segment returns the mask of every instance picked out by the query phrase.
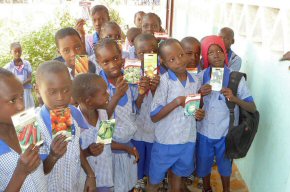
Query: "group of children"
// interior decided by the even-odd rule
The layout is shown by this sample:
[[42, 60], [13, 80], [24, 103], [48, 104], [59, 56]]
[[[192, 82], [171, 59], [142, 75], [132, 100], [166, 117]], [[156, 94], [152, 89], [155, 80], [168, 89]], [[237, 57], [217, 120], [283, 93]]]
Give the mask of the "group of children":
[[[105, 192], [114, 191], [118, 192], [139, 191], [158, 191], [160, 185], [167, 176], [169, 180], [169, 189], [174, 192], [187, 191], [184, 180], [194, 174], [203, 179], [203, 191], [208, 192], [212, 191], [210, 183], [211, 169], [215, 159], [222, 181], [224, 192], [230, 191], [230, 177], [232, 169], [232, 160], [225, 157], [225, 139], [229, 126], [229, 112], [226, 104], [226, 100], [236, 103], [235, 118], [238, 124], [238, 106], [253, 113], [257, 108], [244, 79], [239, 84], [237, 95], [233, 95], [232, 91], [228, 87], [231, 71], [240, 70], [241, 60], [231, 49], [234, 39], [234, 32], [229, 28], [222, 28], [218, 36], [213, 35], [204, 37], [200, 43], [195, 37], [186, 37], [180, 41], [170, 38], [161, 40], [153, 36], [163, 31], [160, 18], [155, 13], [137, 12], [134, 19], [136, 26], [128, 30], [126, 44], [120, 47], [123, 34], [119, 25], [110, 20], [108, 9], [102, 5], [96, 5], [91, 12], [95, 33], [90, 37], [84, 29], [85, 21], [79, 19], [75, 28], [62, 28], [55, 34], [55, 41], [60, 57], [55, 60], [45, 62], [37, 68], [35, 91], [44, 104], [36, 109], [37, 121], [45, 142], [40, 146], [30, 145], [26, 151], [22, 154], [11, 116], [33, 106], [31, 79], [32, 73], [31, 64], [21, 58], [21, 46], [18, 42], [11, 45], [11, 51], [14, 57], [13, 61], [7, 65], [5, 69], [0, 69], [0, 143], [0, 191], [94, 191]], [[141, 61], [141, 71], [144, 70], [144, 54], [158, 54], [157, 74], [152, 77], [142, 76], [137, 84], [129, 84], [124, 77], [124, 66], [127, 59], [137, 59]], [[67, 142], [67, 137], [61, 134], [53, 138], [50, 110], [69, 107], [73, 120], [71, 141]], [[96, 143], [100, 122], [115, 118], [116, 124], [111, 144]], [[196, 110], [195, 116], [184, 116], [184, 110], [186, 97], [193, 94], [201, 94], [200, 108]], [[74, 71], [76, 55], [89, 54], [89, 73], [76, 75]], [[221, 91], [214, 91], [210, 85], [212, 68], [224, 68], [223, 82]], [[197, 72], [192, 72], [191, 68], [196, 68]]]

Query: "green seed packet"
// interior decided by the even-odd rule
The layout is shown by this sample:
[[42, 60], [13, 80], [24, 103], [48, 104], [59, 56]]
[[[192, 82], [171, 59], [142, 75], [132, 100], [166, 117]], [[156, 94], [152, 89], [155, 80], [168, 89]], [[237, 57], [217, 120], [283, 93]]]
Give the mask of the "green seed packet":
[[98, 133], [97, 139], [96, 143], [111, 144], [112, 140], [112, 138], [114, 131], [116, 127], [116, 123], [115, 119], [110, 119], [112, 120], [104, 120], [100, 122]]
[[213, 67], [212, 70], [210, 84], [212, 86], [212, 90], [215, 91], [220, 91], [222, 89], [223, 81], [224, 68], [217, 68]]
[[140, 60], [132, 59], [127, 59], [125, 63], [124, 72], [124, 76], [128, 83], [133, 84], [138, 84], [140, 80], [141, 76], [141, 62]]
[[153, 53], [154, 54], [144, 54], [144, 70], [145, 76], [146, 76], [152, 79], [153, 78], [155, 77], [153, 76], [157, 74], [157, 65], [158, 61], [157, 54]]
[[40, 146], [43, 142], [43, 138], [36, 119], [36, 115], [33, 107], [29, 109], [14, 115], [11, 118], [16, 131], [16, 132], [19, 142], [22, 152], [23, 154], [27, 148], [28, 148], [30, 144], [35, 144], [33, 145]]
[[199, 109], [200, 102], [201, 96], [200, 94], [191, 94], [193, 95], [189, 95], [186, 97], [185, 104], [184, 112], [185, 116], [195, 116], [196, 111]]

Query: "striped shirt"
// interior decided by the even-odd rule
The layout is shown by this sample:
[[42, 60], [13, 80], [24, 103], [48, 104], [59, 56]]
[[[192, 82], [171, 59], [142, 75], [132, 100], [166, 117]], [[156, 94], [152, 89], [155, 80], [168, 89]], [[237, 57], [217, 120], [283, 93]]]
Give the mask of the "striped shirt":
[[[72, 140], [68, 143], [66, 152], [57, 162], [48, 176], [48, 191], [56, 191], [71, 192], [78, 191], [80, 174], [81, 169], [80, 152], [80, 144], [79, 140], [80, 134], [80, 128], [87, 128], [87, 126], [82, 118], [81, 114], [75, 107], [71, 106], [70, 107], [72, 113], [73, 121]], [[43, 150], [40, 150], [41, 155], [43, 160], [49, 155], [50, 147], [52, 140], [52, 133], [50, 120], [49, 111], [45, 106], [42, 106], [40, 110], [37, 111], [37, 117], [39, 124], [41, 130], [44, 138], [44, 145]]]
[[152, 122], [150, 116], [151, 107], [151, 103], [153, 99], [153, 94], [152, 96], [151, 90], [144, 98], [139, 114], [137, 117], [136, 123], [138, 128], [133, 138], [134, 140], [139, 141], [143, 141], [151, 143], [155, 142], [154, 141], [154, 137], [155, 123]]
[[[8, 146], [4, 141], [0, 140], [0, 191], [4, 191], [12, 177], [13, 174], [17, 166], [17, 165], [20, 155]], [[32, 192], [47, 191], [47, 179], [44, 174], [43, 168], [43, 164], [41, 163], [37, 169], [27, 176], [20, 190], [22, 192]]]
[[[199, 133], [211, 139], [219, 139], [227, 135], [228, 130], [229, 126], [229, 112], [228, 108], [226, 104], [226, 99], [223, 94], [218, 91], [213, 91], [208, 95], [203, 97], [204, 104], [203, 108], [205, 111], [205, 116], [203, 120], [198, 123], [197, 130]], [[249, 90], [246, 84], [244, 77], [240, 81], [238, 88], [237, 93], [238, 98], [247, 102], [253, 102], [253, 99]], [[209, 67], [198, 74], [200, 81], [204, 84], [210, 84], [210, 67]], [[223, 87], [228, 87], [228, 82], [229, 84], [231, 70], [225, 66], [224, 70]], [[237, 105], [234, 110], [235, 116], [235, 120], [234, 125], [238, 125], [239, 113], [239, 109]]]
[[[183, 107], [179, 106], [172, 111], [165, 117], [156, 123], [155, 134], [155, 141], [162, 144], [183, 144], [196, 141], [196, 120], [191, 116], [185, 116]], [[176, 98], [180, 96], [186, 96], [192, 94], [196, 94], [200, 88], [200, 84], [197, 78], [187, 73], [187, 80], [184, 82], [180, 82], [174, 72], [169, 69], [168, 68], [168, 72], [163, 74], [161, 77], [159, 86], [158, 86], [153, 99], [151, 106], [151, 117], [157, 115], [162, 109], [164, 107], [171, 102]]]
[[[129, 87], [126, 93], [120, 100], [118, 104], [115, 109], [113, 118], [117, 119], [116, 120], [116, 127], [115, 131], [113, 135], [113, 140], [120, 143], [128, 143], [133, 137], [137, 129], [136, 122], [136, 113], [137, 111], [136, 100], [138, 96], [138, 86], [136, 85], [129, 84]], [[110, 94], [110, 99], [115, 94], [116, 90], [115, 86], [110, 83], [104, 71], [101, 71], [100, 74], [108, 85], [108, 91]]]
[[[112, 154], [111, 147], [111, 146], [112, 145], [108, 144], [104, 146], [104, 149], [102, 153], [96, 157], [92, 156], [88, 157], [88, 161], [94, 171], [96, 178], [97, 187], [111, 187], [114, 185], [113, 180]], [[99, 118], [97, 123], [95, 127], [91, 125], [85, 120], [89, 128], [90, 129], [84, 130], [81, 134], [81, 145], [82, 149], [84, 149], [88, 148], [90, 144], [95, 143], [97, 139], [98, 130], [99, 130], [100, 121], [104, 120], [108, 120], [108, 118], [106, 110], [101, 110], [101, 108], [98, 112]]]

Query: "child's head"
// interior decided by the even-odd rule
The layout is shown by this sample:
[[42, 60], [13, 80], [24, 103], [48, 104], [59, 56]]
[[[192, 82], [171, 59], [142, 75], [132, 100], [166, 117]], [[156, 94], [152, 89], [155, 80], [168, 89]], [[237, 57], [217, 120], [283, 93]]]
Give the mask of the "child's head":
[[21, 58], [22, 52], [22, 48], [20, 43], [19, 42], [15, 42], [11, 44], [10, 47], [11, 54], [13, 55], [13, 59], [15, 60], [19, 60]]
[[145, 12], [141, 11], [137, 11], [139, 12], [135, 13], [134, 18], [134, 23], [137, 28], [142, 28], [142, 21], [143, 17], [145, 14]]
[[76, 77], [73, 81], [72, 88], [72, 94], [75, 101], [81, 105], [83, 105], [88, 108], [93, 109], [106, 109], [107, 105], [109, 101], [109, 95], [107, 91], [107, 86], [104, 80], [99, 76], [95, 74], [89, 73], [85, 74], [81, 74]]
[[96, 32], [99, 33], [100, 33], [101, 28], [104, 23], [109, 21], [110, 20], [108, 8], [103, 5], [95, 5], [91, 10], [91, 14], [94, 27]]
[[40, 95], [42, 99], [44, 104], [50, 109], [62, 108], [67, 107], [70, 102], [71, 96], [71, 89], [72, 83], [69, 72], [66, 66], [61, 62], [53, 60], [54, 61], [49, 61], [45, 62], [38, 67], [36, 73], [36, 90]]
[[58, 51], [65, 61], [67, 66], [71, 68], [73, 68], [75, 64], [75, 56], [80, 54], [84, 54], [84, 50], [82, 46], [81, 38], [78, 32], [74, 29], [70, 27], [66, 28], [64, 28], [57, 31], [55, 35], [55, 42], [58, 49]]
[[104, 39], [101, 39], [95, 47], [95, 51], [96, 59], [98, 63], [102, 68], [108, 77], [114, 79], [114, 78], [118, 78], [121, 74], [121, 70], [123, 66], [125, 61], [122, 57], [122, 53], [120, 48], [115, 40], [108, 38]]
[[186, 72], [187, 59], [186, 57], [183, 49], [180, 42], [178, 40], [170, 38], [162, 42], [159, 47], [159, 55], [161, 59], [161, 61], [167, 68], [171, 70], [177, 74], [182, 74]]
[[161, 32], [161, 20], [159, 16], [154, 13], [148, 13], [144, 15], [142, 21], [142, 33], [148, 33], [154, 35], [155, 32]]
[[131, 47], [132, 46], [134, 45], [134, 40], [140, 33], [141, 35], [141, 29], [139, 28], [134, 27], [130, 28], [127, 32], [126, 37], [127, 35], [127, 39]]
[[116, 40], [121, 40], [122, 32], [120, 26], [115, 22], [107, 22], [103, 24], [101, 28], [100, 34], [100, 38], [102, 39], [106, 38], [110, 38]]
[[187, 67], [192, 68], [196, 68], [198, 65], [200, 61], [200, 57], [201, 51], [200, 43], [196, 38], [192, 37], [186, 37], [181, 40], [181, 44], [183, 48], [185, 53], [188, 57], [189, 58], [189, 62], [187, 66]]
[[23, 86], [20, 82], [14, 75], [14, 74], [7, 70], [2, 68], [0, 68], [0, 107], [0, 124], [6, 124], [11, 125], [12, 123], [11, 116], [15, 114], [24, 110], [24, 102], [23, 97], [24, 91]]
[[144, 54], [147, 53], [157, 53], [158, 51], [158, 42], [156, 38], [152, 34], [148, 34], [142, 33], [136, 37], [134, 41], [134, 45], [136, 53], [138, 59], [142, 61], [144, 60]]
[[234, 44], [234, 32], [231, 28], [225, 27], [221, 29], [219, 33], [219, 37], [220, 35], [223, 39], [226, 50], [229, 51], [231, 47], [232, 44]]
[[204, 65], [204, 68], [207, 68], [209, 65], [213, 67], [222, 67], [226, 64], [227, 66], [228, 62], [227, 55], [226, 56], [226, 51], [223, 40], [222, 38], [218, 36], [212, 35], [213, 36], [208, 36], [203, 38], [201, 42], [202, 54], [203, 61]]

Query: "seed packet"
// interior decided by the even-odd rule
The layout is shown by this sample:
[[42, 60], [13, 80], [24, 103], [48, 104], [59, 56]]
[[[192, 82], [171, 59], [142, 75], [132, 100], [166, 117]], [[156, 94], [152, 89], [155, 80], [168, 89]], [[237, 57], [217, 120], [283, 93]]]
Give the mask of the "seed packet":
[[141, 61], [136, 59], [126, 59], [125, 63], [124, 72], [124, 76], [128, 83], [133, 84], [137, 84], [139, 81], [141, 77]]
[[188, 73], [193, 74], [197, 74], [198, 72], [198, 68], [187, 68]]
[[169, 38], [169, 35], [165, 32], [155, 32], [154, 35], [157, 39], [160, 39], [165, 40]]
[[210, 84], [212, 86], [212, 90], [215, 91], [220, 91], [222, 89], [223, 81], [224, 68], [217, 68], [213, 67], [212, 70]]
[[77, 75], [83, 73], [88, 73], [89, 69], [89, 60], [87, 55], [76, 55], [75, 58], [75, 75]]
[[104, 120], [100, 122], [98, 133], [97, 139], [96, 143], [111, 144], [112, 140], [112, 138], [114, 131], [116, 127], [116, 123], [115, 119], [110, 119], [112, 120]]
[[61, 109], [50, 110], [50, 115], [52, 126], [52, 132], [53, 138], [60, 134], [64, 135], [67, 137], [66, 141], [70, 141], [72, 138], [72, 130], [73, 122], [71, 114], [71, 111], [69, 107]]
[[144, 70], [145, 76], [149, 77], [150, 78], [154, 78], [154, 75], [158, 74], [157, 73], [157, 62], [158, 62], [157, 58], [157, 54], [153, 53], [155, 54], [144, 54]]
[[199, 109], [200, 102], [201, 96], [200, 94], [191, 94], [193, 95], [188, 95], [186, 98], [185, 103], [184, 114], [187, 116], [195, 116], [196, 111]]
[[30, 144], [35, 144], [33, 145], [40, 146], [43, 142], [43, 138], [36, 119], [36, 115], [33, 107], [29, 109], [12, 116], [12, 121], [15, 128], [22, 152], [23, 154], [27, 148], [28, 148]]

